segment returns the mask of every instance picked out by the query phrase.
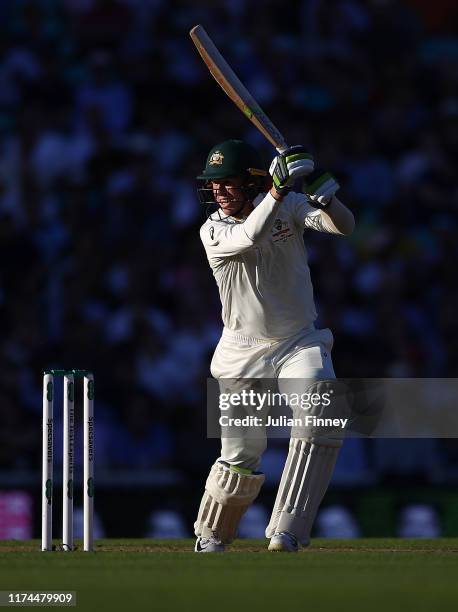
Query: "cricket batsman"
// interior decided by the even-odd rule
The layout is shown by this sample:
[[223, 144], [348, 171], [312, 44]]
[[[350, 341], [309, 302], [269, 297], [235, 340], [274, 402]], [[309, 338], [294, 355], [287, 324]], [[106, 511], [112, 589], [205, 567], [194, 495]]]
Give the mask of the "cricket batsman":
[[[317, 170], [312, 157], [303, 146], [297, 145], [274, 157], [267, 173], [257, 151], [241, 140], [228, 140], [213, 147], [208, 155], [198, 191], [201, 203], [218, 205], [217, 211], [209, 216], [199, 232], [220, 293], [224, 329], [211, 362], [211, 375], [217, 379], [304, 379], [325, 387], [335, 379], [331, 356], [333, 337], [330, 329], [317, 329], [314, 324], [317, 316], [303, 235], [305, 229], [349, 236], [354, 228], [354, 216], [335, 195], [340, 186], [330, 173]], [[307, 547], [316, 513], [330, 482], [342, 441], [340, 437], [314, 436], [291, 437], [288, 454], [271, 518], [266, 530], [270, 551], [296, 552], [300, 544]], [[210, 469], [195, 525], [196, 552], [221, 552], [236, 537], [238, 525], [244, 513], [258, 495], [265, 476], [258, 470], [267, 441], [265, 435], [256, 437], [221, 437], [221, 455]], [[293, 192], [292, 188], [297, 179], [303, 180], [303, 193]]]

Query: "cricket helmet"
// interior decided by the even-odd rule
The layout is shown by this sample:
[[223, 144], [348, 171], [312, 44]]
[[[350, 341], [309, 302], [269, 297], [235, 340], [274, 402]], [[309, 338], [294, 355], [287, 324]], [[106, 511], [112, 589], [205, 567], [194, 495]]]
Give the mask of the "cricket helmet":
[[269, 189], [271, 184], [268, 172], [263, 168], [264, 164], [260, 155], [255, 148], [241, 140], [231, 139], [215, 145], [209, 152], [203, 172], [196, 178], [205, 183], [197, 191], [200, 202], [208, 206], [216, 204], [211, 182], [232, 177], [241, 177], [245, 180], [242, 188], [247, 199], [251, 201], [261, 192]]
[[260, 155], [256, 149], [249, 144], [240, 140], [230, 139], [216, 145], [209, 152], [203, 172], [197, 178], [201, 180], [214, 180], [237, 176], [266, 176], [267, 172], [263, 168], [263, 163]]

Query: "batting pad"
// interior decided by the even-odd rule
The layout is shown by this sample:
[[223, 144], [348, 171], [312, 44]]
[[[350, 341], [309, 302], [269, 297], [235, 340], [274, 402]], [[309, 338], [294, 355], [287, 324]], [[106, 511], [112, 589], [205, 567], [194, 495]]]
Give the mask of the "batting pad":
[[213, 537], [225, 544], [230, 543], [236, 536], [239, 523], [243, 515], [249, 506], [257, 497], [265, 479], [264, 474], [249, 472], [222, 462], [216, 462], [212, 467], [206, 482], [205, 491], [200, 506], [197, 519], [194, 525], [196, 536]]
[[274, 534], [286, 531], [296, 536], [299, 542], [305, 546], [309, 543], [311, 529], [319, 506], [329, 485], [342, 442], [341, 440], [322, 437], [306, 439], [291, 438], [289, 446], [289, 450], [270, 521], [266, 531], [266, 537], [271, 538]]

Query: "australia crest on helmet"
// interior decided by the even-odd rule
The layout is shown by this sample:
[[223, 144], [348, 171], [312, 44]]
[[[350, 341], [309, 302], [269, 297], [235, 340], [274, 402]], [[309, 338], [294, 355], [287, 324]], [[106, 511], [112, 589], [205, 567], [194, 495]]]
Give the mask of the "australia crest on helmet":
[[224, 160], [224, 156], [222, 152], [220, 151], [216, 151], [212, 153], [208, 162], [208, 164], [213, 166], [218, 165], [222, 165]]

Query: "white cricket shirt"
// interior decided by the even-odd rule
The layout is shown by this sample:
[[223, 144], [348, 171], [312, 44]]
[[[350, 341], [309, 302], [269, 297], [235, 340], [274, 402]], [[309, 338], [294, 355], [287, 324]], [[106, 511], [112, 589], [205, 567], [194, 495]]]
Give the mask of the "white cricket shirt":
[[269, 194], [260, 194], [254, 201], [254, 210], [244, 221], [225, 216], [220, 210], [212, 214], [201, 227], [200, 234], [212, 270], [218, 286], [222, 307], [222, 318], [225, 327], [233, 332], [260, 339], [279, 339], [288, 337], [311, 325], [317, 317], [303, 233], [305, 228], [331, 233], [337, 233], [326, 222], [319, 209], [312, 207], [304, 194], [291, 192], [279, 203]]

